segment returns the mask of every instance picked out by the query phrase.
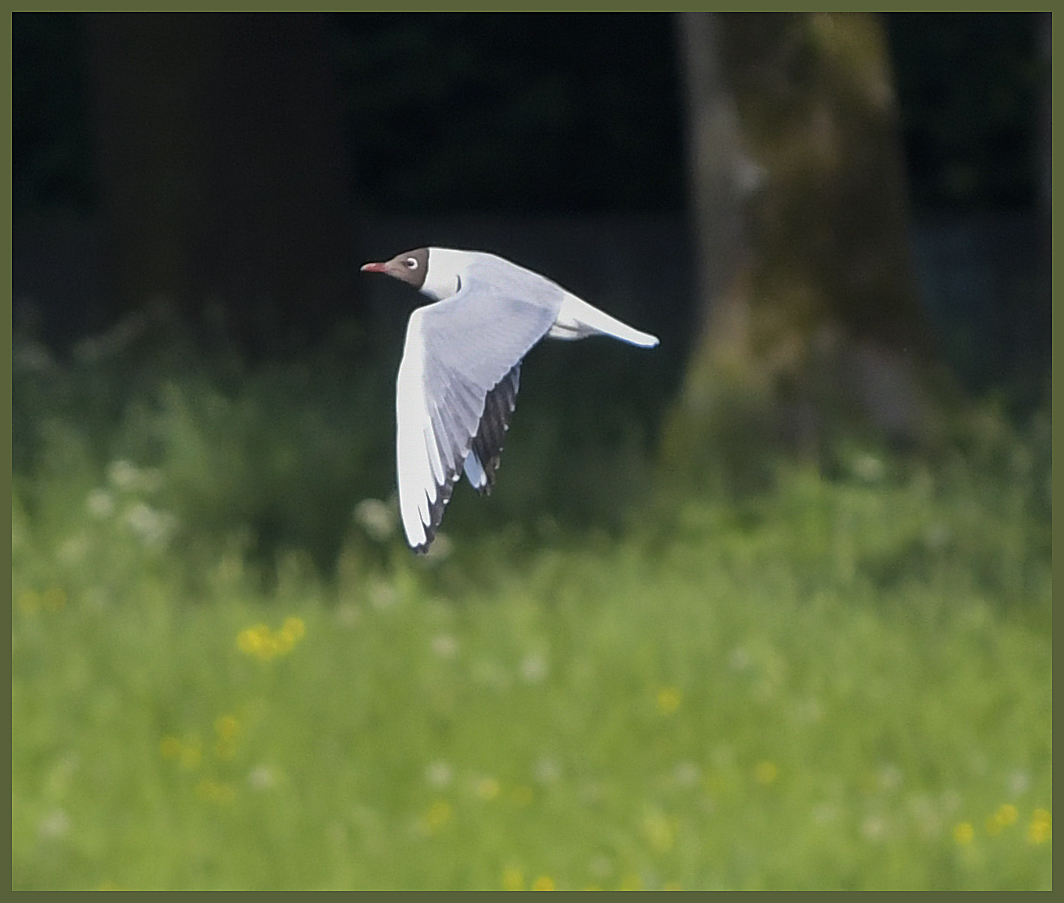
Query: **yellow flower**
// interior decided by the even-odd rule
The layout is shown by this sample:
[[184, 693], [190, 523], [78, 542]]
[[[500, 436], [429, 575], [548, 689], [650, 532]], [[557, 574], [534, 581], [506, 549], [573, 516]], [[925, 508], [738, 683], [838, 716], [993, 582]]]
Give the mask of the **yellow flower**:
[[293, 616], [286, 619], [280, 630], [274, 635], [266, 624], [258, 624], [243, 630], [238, 634], [237, 641], [238, 648], [244, 653], [266, 661], [290, 651], [305, 634], [305, 624], [301, 618]]
[[674, 846], [675, 834], [672, 821], [662, 813], [657, 811], [648, 811], [644, 817], [642, 827], [644, 836], [650, 845], [659, 852], [666, 852]]
[[974, 830], [971, 824], [967, 822], [960, 822], [954, 828], [953, 835], [956, 842], [961, 845], [966, 845], [970, 844], [974, 836]]
[[163, 758], [177, 761], [183, 767], [187, 769], [193, 769], [199, 764], [202, 758], [202, 749], [198, 738], [193, 737], [185, 742], [173, 735], [165, 735], [160, 742], [160, 753]]
[[160, 752], [164, 759], [176, 759], [181, 754], [182, 746], [181, 742], [178, 738], [171, 735], [167, 735], [160, 741]]
[[681, 698], [679, 690], [673, 687], [664, 687], [659, 690], [657, 694], [656, 701], [659, 711], [663, 714], [669, 715], [675, 713], [680, 704]]
[[281, 635], [287, 638], [290, 642], [294, 643], [302, 638], [305, 633], [305, 625], [303, 620], [299, 617], [293, 616], [286, 619], [281, 630]]
[[776, 779], [778, 775], [778, 767], [772, 762], [767, 760], [763, 760], [755, 765], [754, 776], [758, 783], [765, 785], [773, 783]]
[[257, 655], [261, 657], [269, 657], [270, 653], [265, 652], [271, 644], [269, 628], [264, 624], [259, 624], [239, 632], [237, 640], [238, 646], [241, 651], [249, 655]]
[[532, 886], [532, 890], [543, 891], [551, 891], [555, 889], [554, 881], [548, 876], [544, 876], [537, 877]]
[[66, 592], [60, 586], [51, 586], [40, 594], [30, 590], [26, 590], [19, 594], [18, 605], [25, 613], [32, 613], [40, 609], [50, 612], [57, 611], [65, 607], [67, 600]]
[[510, 798], [515, 805], [522, 806], [528, 805], [532, 802], [534, 795], [531, 787], [524, 785], [520, 785], [513, 788], [510, 792]]
[[65, 606], [67, 597], [65, 592], [61, 587], [53, 586], [46, 590], [41, 600], [43, 609], [50, 611], [57, 611]]
[[498, 795], [500, 788], [499, 782], [494, 778], [489, 776], [482, 779], [478, 782], [477, 789], [477, 795], [484, 800], [490, 800], [494, 798]]
[[1039, 808], [1034, 811], [1031, 822], [1028, 829], [1028, 841], [1035, 844], [1041, 844], [1051, 840], [1051, 814], [1048, 810]]
[[232, 715], [221, 715], [215, 721], [216, 742], [214, 747], [216, 756], [221, 759], [230, 759], [235, 755], [237, 742], [241, 729], [239, 721]]
[[513, 867], [509, 867], [503, 870], [502, 881], [502, 887], [507, 890], [520, 890], [523, 886], [523, 873], [518, 869]]
[[202, 758], [202, 751], [200, 742], [196, 737], [188, 742], [181, 744], [180, 748], [179, 759], [182, 766], [189, 769], [196, 767], [200, 762]]
[[430, 834], [448, 821], [451, 815], [451, 806], [446, 800], [436, 800], [422, 818], [423, 825]]
[[196, 785], [196, 795], [201, 799], [208, 802], [223, 803], [229, 803], [233, 801], [236, 795], [233, 787], [228, 784], [204, 778]]
[[992, 816], [987, 819], [986, 826], [987, 833], [993, 836], [999, 833], [1003, 829], [1014, 823], [1018, 817], [1018, 811], [1014, 805], [1010, 804], [1003, 804]]

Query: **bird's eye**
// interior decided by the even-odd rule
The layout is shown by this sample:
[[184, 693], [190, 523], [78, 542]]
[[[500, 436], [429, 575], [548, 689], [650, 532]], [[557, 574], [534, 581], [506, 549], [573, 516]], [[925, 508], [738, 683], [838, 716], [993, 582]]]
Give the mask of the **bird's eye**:
[[405, 259], [404, 263], [407, 268], [412, 270], [416, 270], [419, 264], [416, 258], [412, 257], [409, 257]]

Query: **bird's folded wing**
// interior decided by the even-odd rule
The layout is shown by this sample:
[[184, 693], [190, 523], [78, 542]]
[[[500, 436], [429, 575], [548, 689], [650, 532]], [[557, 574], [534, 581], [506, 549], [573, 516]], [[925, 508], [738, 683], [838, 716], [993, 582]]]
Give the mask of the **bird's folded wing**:
[[[470, 477], [478, 489], [490, 488], [518, 386], [518, 365], [528, 350], [548, 332], [556, 317], [563, 293], [547, 280], [526, 286], [498, 285], [470, 275], [460, 291], [449, 298], [415, 310], [410, 319], [397, 385], [397, 455], [400, 511], [408, 543], [423, 552], [432, 541], [453, 488], [471, 451], [475, 459]], [[472, 476], [484, 477], [479, 486]]]

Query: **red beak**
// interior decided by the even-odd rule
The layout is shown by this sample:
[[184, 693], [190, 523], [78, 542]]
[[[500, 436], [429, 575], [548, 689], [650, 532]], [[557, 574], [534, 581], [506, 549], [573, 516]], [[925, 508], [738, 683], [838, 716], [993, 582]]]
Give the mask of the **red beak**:
[[360, 269], [360, 271], [367, 272], [371, 272], [386, 273], [386, 264], [382, 262], [371, 262], [363, 265]]

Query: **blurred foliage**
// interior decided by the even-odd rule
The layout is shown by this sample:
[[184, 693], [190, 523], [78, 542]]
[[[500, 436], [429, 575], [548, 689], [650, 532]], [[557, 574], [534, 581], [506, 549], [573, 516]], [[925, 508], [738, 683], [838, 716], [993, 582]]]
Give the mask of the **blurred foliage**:
[[[382, 565], [409, 557], [395, 519], [394, 389], [397, 343], [379, 348], [354, 328], [313, 354], [248, 369], [230, 354], [205, 358], [180, 341], [142, 355], [132, 348], [90, 359], [84, 346], [67, 362], [18, 335], [13, 358], [13, 480], [20, 509], [48, 535], [65, 531], [72, 517], [92, 524], [93, 490], [115, 498], [134, 486], [125, 514], [141, 505], [167, 513], [158, 529], [142, 510], [143, 531], [161, 530], [192, 585], [198, 585], [220, 548], [232, 546], [271, 583], [287, 553], [302, 555], [321, 579], [334, 579], [348, 549]], [[560, 343], [534, 350], [524, 368], [522, 389], [494, 494], [482, 499], [463, 482], [457, 489], [444, 521], [440, 548], [444, 558], [463, 536], [455, 561], [439, 570], [469, 586], [570, 537], [620, 538], [632, 532], [674, 538], [693, 487], [686, 475], [652, 468], [650, 423], [631, 414], [641, 408], [641, 370], [620, 345], [588, 342], [578, 347]], [[798, 468], [844, 487], [865, 509], [869, 538], [879, 518], [879, 538], [849, 565], [891, 581], [946, 565], [957, 574], [978, 575], [977, 587], [1009, 608], [1030, 594], [1026, 575], [1049, 555], [1051, 515], [1051, 445], [1048, 412], [1039, 410], [1020, 427], [1013, 424], [1000, 404], [988, 401], [955, 426], [950, 448], [932, 462], [891, 455], [874, 445], [836, 444], [827, 459]], [[779, 516], [794, 478], [784, 456], [757, 454], [759, 480], [709, 487], [708, 497], [733, 507], [737, 520], [759, 522]], [[913, 493], [911, 521], [890, 501], [893, 492]], [[809, 563], [841, 553], [830, 541], [809, 552]], [[480, 542], [497, 543], [493, 566], [479, 552]], [[821, 537], [812, 524], [800, 532]]]
[[[1048, 888], [1051, 884], [1051, 441], [1047, 416], [1018, 434], [992, 409], [957, 454], [935, 468], [906, 466], [870, 449], [853, 449], [832, 479], [781, 464], [775, 493], [714, 500], [665, 486], [651, 499], [636, 500], [616, 475], [638, 475], [636, 450], [599, 445], [598, 473], [571, 503], [592, 524], [574, 528], [552, 471], [566, 462], [579, 431], [537, 419], [504, 458], [497, 501], [459, 492], [431, 556], [418, 559], [404, 546], [395, 517], [390, 419], [382, 415], [392, 380], [376, 385], [356, 336], [336, 355], [249, 373], [223, 358], [208, 366], [174, 357], [154, 380], [129, 357], [58, 364], [31, 347], [16, 347], [12, 548], [12, 881], [15, 888], [811, 888]], [[504, 524], [505, 485], [544, 481]], [[270, 550], [256, 536], [278, 506], [291, 531]], [[341, 535], [329, 574], [313, 559], [326, 547], [310, 520]], [[475, 502], [476, 517], [458, 517], [462, 502]]]
[[[245, 551], [268, 571], [286, 548], [306, 552], [322, 575], [331, 574], [346, 536], [353, 529], [352, 512], [359, 500], [373, 497], [395, 504], [394, 391], [401, 336], [371, 337], [352, 323], [313, 353], [246, 366], [235, 353], [205, 354], [190, 336], [100, 352], [85, 341], [63, 360], [21, 334], [15, 338], [13, 391], [13, 469], [24, 506], [33, 517], [63, 517], [70, 498], [50, 512], [51, 487], [75, 473], [106, 486], [108, 467], [117, 460], [159, 473], [162, 487], [156, 501], [175, 514], [181, 526], [175, 537], [193, 557], [238, 534]], [[499, 482], [488, 502], [462, 483], [449, 507], [443, 530], [465, 526], [481, 534], [513, 522], [533, 531], [596, 525], [612, 531], [622, 527], [627, 504], [649, 486], [650, 412], [663, 401], [646, 382], [637, 359], [620, 343], [589, 342], [537, 348], [524, 364], [518, 409], [508, 436]], [[394, 332], [402, 326], [398, 319], [383, 332]]]

